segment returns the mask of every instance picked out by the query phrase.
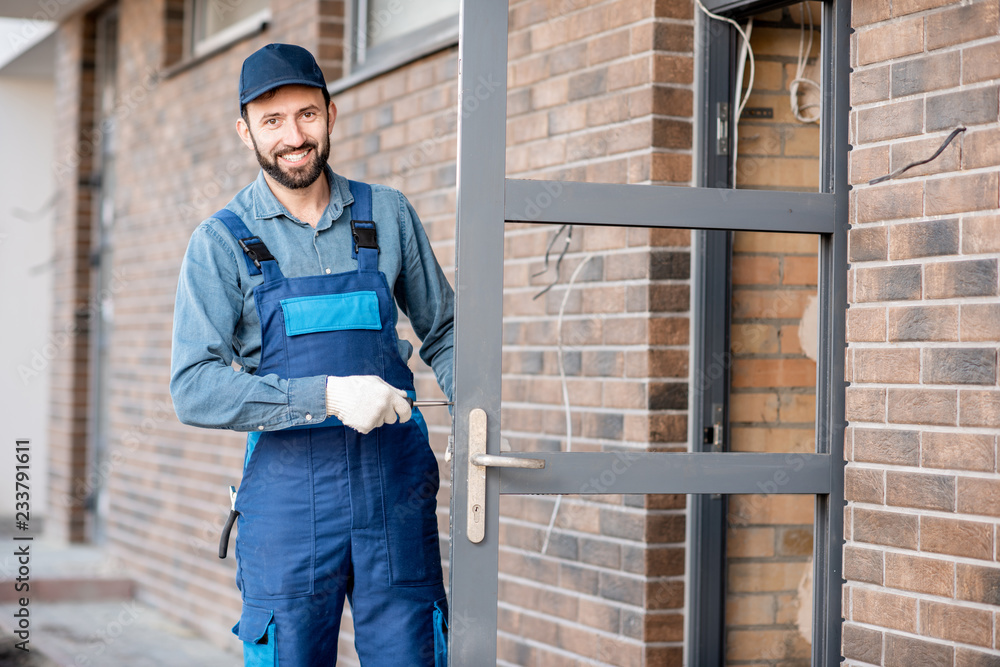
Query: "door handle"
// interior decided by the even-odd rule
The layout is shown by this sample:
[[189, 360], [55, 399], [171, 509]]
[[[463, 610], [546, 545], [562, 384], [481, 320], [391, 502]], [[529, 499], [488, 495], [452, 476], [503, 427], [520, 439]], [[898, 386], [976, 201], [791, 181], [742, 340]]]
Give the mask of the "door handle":
[[545, 467], [545, 460], [537, 459], [492, 455], [486, 454], [487, 434], [487, 413], [479, 407], [471, 411], [469, 417], [469, 439], [467, 522], [467, 536], [472, 543], [480, 543], [485, 536], [486, 467], [501, 467], [529, 469], [541, 469]]

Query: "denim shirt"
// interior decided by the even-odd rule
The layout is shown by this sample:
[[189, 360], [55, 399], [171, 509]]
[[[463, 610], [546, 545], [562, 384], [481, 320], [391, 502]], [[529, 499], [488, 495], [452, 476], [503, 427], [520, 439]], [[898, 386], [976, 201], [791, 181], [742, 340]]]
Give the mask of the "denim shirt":
[[[255, 376], [261, 353], [261, 328], [254, 301], [254, 288], [263, 282], [263, 275], [250, 276], [239, 244], [220, 220], [210, 217], [193, 232], [180, 271], [174, 314], [170, 389], [177, 416], [187, 425], [243, 431], [274, 430], [315, 422], [315, 415], [325, 415], [325, 375], [282, 379], [275, 375]], [[422, 343], [419, 356], [431, 366], [445, 395], [452, 396], [454, 293], [438, 263], [414, 209], [400, 192], [386, 186], [372, 185], [372, 210], [379, 245], [378, 268], [385, 276], [399, 309], [406, 314]], [[346, 179], [326, 167], [326, 175], [331, 188], [329, 204], [315, 228], [291, 216], [270, 190], [262, 171], [256, 180], [239, 192], [226, 207], [241, 217], [252, 233], [262, 238], [286, 278], [356, 271], [348, 207], [353, 201]], [[405, 363], [413, 353], [412, 344], [397, 337], [399, 353]]]

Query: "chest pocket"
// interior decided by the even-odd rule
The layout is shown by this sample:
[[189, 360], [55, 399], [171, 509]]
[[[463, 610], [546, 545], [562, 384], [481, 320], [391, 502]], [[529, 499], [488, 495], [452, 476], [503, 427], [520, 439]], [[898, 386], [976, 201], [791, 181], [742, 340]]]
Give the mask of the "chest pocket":
[[317, 332], [351, 330], [378, 330], [382, 329], [377, 294], [373, 291], [359, 291], [355, 292], [286, 298], [280, 301], [283, 316], [286, 336], [294, 336]]

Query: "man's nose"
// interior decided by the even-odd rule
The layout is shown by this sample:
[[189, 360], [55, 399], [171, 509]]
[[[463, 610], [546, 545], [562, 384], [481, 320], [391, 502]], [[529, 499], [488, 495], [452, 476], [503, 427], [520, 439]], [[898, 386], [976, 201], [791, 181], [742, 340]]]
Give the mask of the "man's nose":
[[290, 146], [295, 147], [302, 145], [305, 140], [305, 134], [299, 126], [298, 121], [286, 124], [288, 131], [285, 138], [286, 143]]

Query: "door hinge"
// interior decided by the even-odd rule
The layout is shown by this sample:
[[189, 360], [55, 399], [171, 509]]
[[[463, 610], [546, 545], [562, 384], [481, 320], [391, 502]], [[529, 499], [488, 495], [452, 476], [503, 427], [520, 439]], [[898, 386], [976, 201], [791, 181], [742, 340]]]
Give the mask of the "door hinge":
[[728, 102], [718, 102], [716, 111], [717, 129], [716, 135], [717, 141], [717, 147], [716, 154], [719, 156], [729, 155], [729, 136], [730, 114], [730, 106]]

